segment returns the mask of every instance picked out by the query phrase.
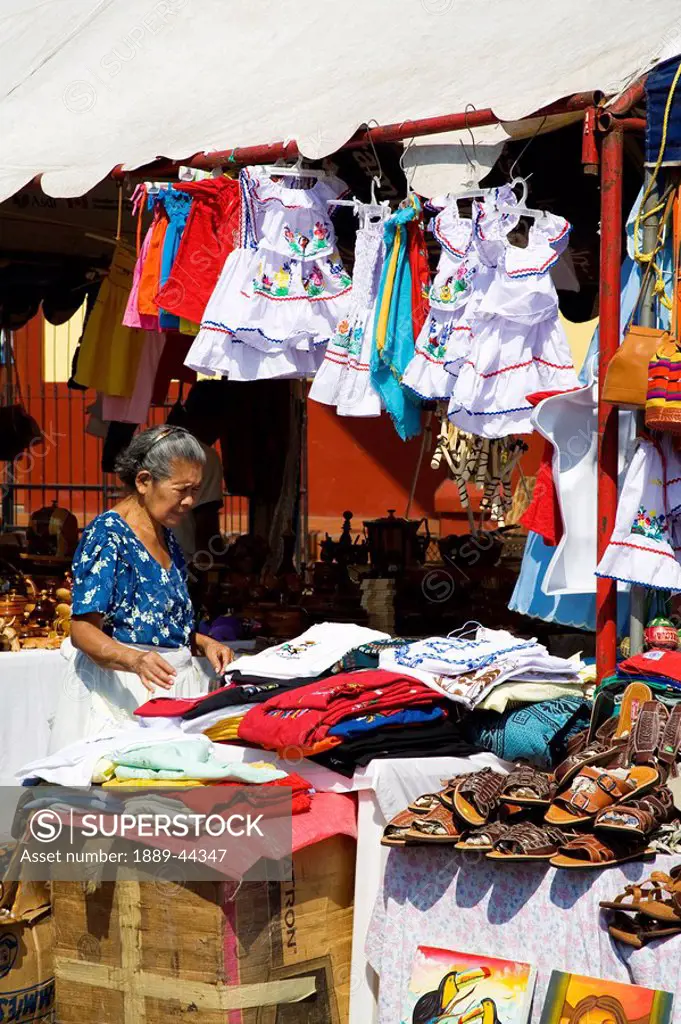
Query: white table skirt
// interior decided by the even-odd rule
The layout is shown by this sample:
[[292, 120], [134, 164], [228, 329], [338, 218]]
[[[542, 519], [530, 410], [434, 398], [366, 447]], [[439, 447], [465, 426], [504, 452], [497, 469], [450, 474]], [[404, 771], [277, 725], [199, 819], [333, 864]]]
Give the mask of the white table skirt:
[[[503, 768], [504, 764], [491, 754], [479, 754], [469, 758], [445, 757], [377, 760], [356, 772], [354, 779], [347, 778], [306, 760], [280, 762], [284, 769], [298, 772], [320, 792], [359, 792], [357, 861], [350, 1012], [350, 1024], [370, 1024], [375, 1018], [377, 1006], [376, 979], [365, 957], [364, 949], [371, 912], [382, 883], [386, 849], [380, 846], [380, 838], [385, 822], [421, 793], [439, 789], [442, 780], [453, 775], [487, 766]], [[23, 765], [47, 755], [51, 726], [55, 713], [59, 688], [67, 664], [59, 651], [27, 651], [0, 655], [0, 785], [14, 784], [14, 773]], [[262, 750], [230, 745], [235, 760], [250, 762], [263, 760]], [[206, 689], [210, 677], [206, 671]]]
[[[51, 729], [54, 721], [60, 689], [66, 673], [67, 661], [59, 651], [32, 650], [13, 653], [0, 653], [0, 785], [15, 785], [14, 773], [25, 764], [47, 755]], [[196, 659], [207, 691], [214, 674], [205, 659]]]

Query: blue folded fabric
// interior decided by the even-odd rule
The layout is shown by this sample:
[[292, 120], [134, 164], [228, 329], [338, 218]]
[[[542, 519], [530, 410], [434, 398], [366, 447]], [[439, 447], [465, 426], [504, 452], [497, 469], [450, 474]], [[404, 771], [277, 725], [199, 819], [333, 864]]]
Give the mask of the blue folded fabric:
[[416, 708], [399, 710], [392, 713], [372, 714], [347, 719], [337, 724], [329, 729], [329, 735], [347, 739], [368, 733], [385, 726], [412, 725], [420, 725], [434, 722], [445, 717], [445, 711], [439, 707], [435, 707], [425, 710]]
[[474, 711], [462, 723], [466, 739], [481, 750], [486, 750], [507, 761], [526, 761], [540, 768], [548, 768], [564, 759], [568, 740], [576, 733], [589, 725], [592, 705], [580, 697], [570, 696], [540, 702], [502, 713]]

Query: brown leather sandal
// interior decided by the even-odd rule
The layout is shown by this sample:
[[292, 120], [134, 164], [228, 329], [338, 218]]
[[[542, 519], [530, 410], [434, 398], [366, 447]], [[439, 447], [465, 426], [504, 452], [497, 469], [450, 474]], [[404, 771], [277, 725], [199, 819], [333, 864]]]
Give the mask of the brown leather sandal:
[[677, 927], [672, 926], [663, 928], [650, 926], [650, 921], [638, 914], [632, 917], [626, 914], [616, 913], [612, 922], [608, 927], [609, 934], [618, 941], [638, 949], [652, 941], [669, 937], [681, 933], [681, 924]]
[[510, 825], [500, 822], [491, 822], [469, 833], [465, 839], [463, 839], [456, 844], [456, 849], [463, 851], [476, 852], [487, 852], [492, 850], [496, 840], [509, 831]]
[[[626, 749], [626, 739], [615, 740], [613, 736], [619, 719], [612, 717], [599, 728], [594, 739], [590, 742], [573, 745], [569, 744], [567, 756], [556, 768], [553, 775], [559, 788], [567, 786], [582, 769], [594, 765], [610, 765], [617, 753]], [[581, 738], [586, 739], [589, 730], [585, 730], [573, 739]]]
[[499, 800], [504, 803], [508, 802], [521, 807], [548, 807], [556, 792], [556, 785], [553, 777], [529, 765], [522, 765], [517, 767], [507, 776], [499, 794]]
[[431, 844], [454, 844], [461, 839], [462, 834], [456, 823], [452, 812], [438, 802], [438, 805], [426, 814], [414, 819], [405, 836], [406, 842], [410, 844], [416, 843]]
[[618, 842], [608, 845], [594, 835], [587, 834], [575, 837], [561, 847], [560, 852], [550, 858], [551, 866], [568, 869], [582, 869], [603, 868], [623, 863], [630, 860], [647, 859], [655, 858], [655, 851], [648, 849], [645, 842], [635, 841]]
[[638, 800], [609, 807], [599, 812], [594, 820], [594, 830], [599, 831], [607, 831], [644, 837], [656, 830], [659, 826], [668, 822], [676, 815], [672, 792], [664, 786], [657, 789]]
[[391, 819], [385, 827], [380, 842], [382, 846], [404, 846], [406, 842], [406, 835], [410, 828], [415, 816], [412, 811], [406, 809], [401, 811]]
[[597, 815], [599, 811], [614, 804], [636, 799], [653, 787], [659, 780], [659, 773], [656, 768], [641, 766], [629, 769], [606, 770], [591, 766], [585, 768], [576, 776], [568, 790], [555, 797], [545, 816], [545, 821], [558, 826], [582, 824], [589, 821]]
[[489, 768], [485, 768], [460, 782], [456, 789], [454, 796], [454, 808], [458, 816], [468, 824], [474, 826], [481, 826], [487, 823], [493, 811], [497, 807], [499, 794], [506, 780], [506, 776]]
[[656, 765], [658, 752], [661, 746], [669, 715], [667, 709], [658, 700], [649, 700], [644, 703], [634, 724], [630, 735], [627, 753], [629, 763], [633, 765]]
[[493, 850], [487, 854], [487, 859], [491, 860], [516, 861], [533, 861], [548, 860], [555, 855], [565, 842], [565, 836], [559, 829], [549, 826], [540, 827], [526, 822], [514, 825], [494, 842]]

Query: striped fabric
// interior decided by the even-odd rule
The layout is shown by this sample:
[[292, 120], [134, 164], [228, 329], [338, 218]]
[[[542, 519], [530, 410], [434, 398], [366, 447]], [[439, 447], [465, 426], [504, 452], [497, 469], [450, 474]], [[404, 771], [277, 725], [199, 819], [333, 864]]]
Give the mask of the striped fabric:
[[681, 348], [675, 340], [667, 339], [658, 349], [649, 366], [645, 419], [646, 425], [649, 429], [666, 431], [673, 433], [681, 433]]

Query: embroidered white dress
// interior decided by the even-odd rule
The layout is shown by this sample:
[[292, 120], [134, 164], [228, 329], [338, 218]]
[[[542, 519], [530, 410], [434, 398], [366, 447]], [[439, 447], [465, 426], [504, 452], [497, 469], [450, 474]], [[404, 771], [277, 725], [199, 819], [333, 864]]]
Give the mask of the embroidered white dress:
[[[562, 218], [548, 214], [530, 228], [527, 248], [512, 246], [504, 236], [490, 239], [492, 258], [502, 243], [503, 249], [494, 277], [475, 311], [470, 350], [457, 377], [448, 409], [449, 418], [459, 429], [488, 439], [532, 432], [531, 416], [532, 407], [525, 396], [541, 390], [566, 391], [579, 386], [567, 338], [558, 318], [558, 298], [549, 272], [567, 243], [570, 225]], [[484, 234], [481, 238], [483, 246], [489, 241]]]
[[456, 200], [446, 197], [432, 200], [430, 205], [443, 207], [429, 226], [442, 249], [438, 269], [429, 292], [430, 313], [417, 339], [415, 354], [403, 376], [403, 383], [423, 399], [449, 399], [452, 393], [456, 377], [470, 350], [472, 325], [481, 300], [493, 278], [499, 254], [503, 251], [502, 235], [517, 223], [518, 218], [497, 212], [498, 202], [515, 203], [516, 197], [509, 185], [493, 191], [485, 203], [473, 202], [471, 219], [460, 217]]
[[660, 445], [641, 439], [626, 475], [619, 501], [613, 534], [604, 554], [597, 567], [596, 575], [656, 589], [663, 589], [681, 593], [681, 569], [673, 548], [678, 536], [678, 523], [681, 510], [681, 461], [666, 437]]
[[361, 211], [362, 221], [356, 237], [352, 290], [349, 314], [338, 322], [335, 334], [327, 346], [323, 362], [314, 379], [309, 394], [310, 398], [322, 404], [335, 406], [338, 414], [344, 416], [371, 417], [381, 415], [381, 399], [371, 382], [370, 363], [376, 311], [376, 302], [384, 259], [383, 221], [371, 222]]
[[352, 282], [340, 259], [329, 213], [329, 201], [346, 192], [346, 185], [334, 177], [320, 178], [311, 188], [290, 187], [281, 179], [275, 179], [254, 167], [241, 171], [241, 246], [229, 255], [204, 314], [200, 330], [186, 357], [186, 364], [201, 373], [219, 373], [233, 380], [251, 380], [278, 377], [306, 376], [316, 371], [323, 357], [325, 344], [334, 336], [336, 324], [347, 313]]

